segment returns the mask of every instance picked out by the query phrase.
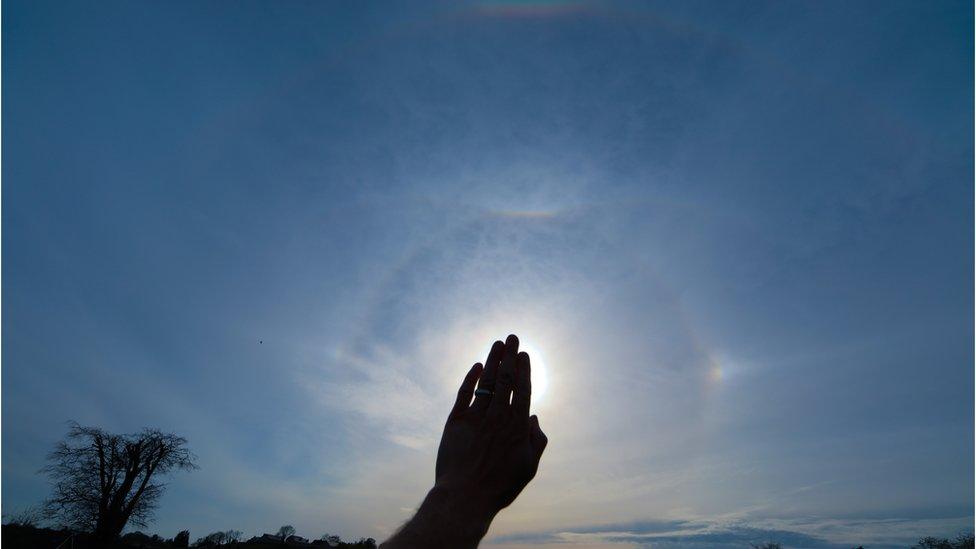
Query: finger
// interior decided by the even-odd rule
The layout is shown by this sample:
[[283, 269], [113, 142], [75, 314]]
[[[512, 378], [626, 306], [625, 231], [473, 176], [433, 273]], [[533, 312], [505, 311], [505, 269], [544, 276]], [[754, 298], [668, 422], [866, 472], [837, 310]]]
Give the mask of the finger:
[[471, 401], [475, 386], [482, 373], [483, 368], [481, 363], [475, 363], [466, 375], [458, 391], [457, 398], [451, 413], [451, 417], [455, 416], [459, 413], [467, 409]]
[[[505, 348], [503, 341], [495, 341], [490, 351], [484, 364], [484, 369], [478, 384], [478, 388], [493, 391], [500, 361], [503, 355]], [[483, 411], [487, 409], [491, 398], [489, 395], [477, 395], [472, 405], [472, 409], [476, 411]]]
[[531, 368], [529, 355], [525, 352], [520, 352], [517, 357], [516, 378], [514, 392], [512, 402], [515, 417], [524, 419], [529, 415], [531, 396]]
[[531, 416], [529, 421], [530, 425], [530, 444], [535, 452], [537, 461], [540, 459], [548, 443], [548, 438], [540, 428], [537, 415]]
[[499, 365], [494, 394], [489, 405], [488, 412], [489, 417], [499, 419], [507, 415], [510, 407], [510, 400], [515, 381], [515, 366], [517, 359], [519, 340], [515, 335], [509, 335], [506, 341], [504, 355]]

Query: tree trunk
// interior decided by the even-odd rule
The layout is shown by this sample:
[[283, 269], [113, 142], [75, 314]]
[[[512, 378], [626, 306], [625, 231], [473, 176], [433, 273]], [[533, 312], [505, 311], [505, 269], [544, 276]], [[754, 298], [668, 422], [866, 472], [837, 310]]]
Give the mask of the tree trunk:
[[116, 514], [111, 514], [107, 516], [100, 517], [92, 536], [100, 543], [108, 543], [114, 541], [120, 536], [125, 524]]

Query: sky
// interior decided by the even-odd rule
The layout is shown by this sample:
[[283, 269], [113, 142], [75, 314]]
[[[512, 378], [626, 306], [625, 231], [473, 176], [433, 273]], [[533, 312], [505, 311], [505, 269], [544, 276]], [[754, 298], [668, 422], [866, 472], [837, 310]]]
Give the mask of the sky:
[[965, 2], [248, 2], [60, 2], [10, 0], [2, 11], [2, 512], [42, 502], [50, 488], [38, 469], [71, 420], [123, 433], [151, 426], [184, 435], [201, 469], [171, 475], [151, 530], [167, 537], [188, 528], [193, 540], [215, 530], [238, 529], [250, 537], [292, 523], [300, 535], [383, 538], [409, 517], [432, 484], [436, 444], [458, 383], [494, 340], [516, 332], [532, 355], [537, 388], [533, 408], [550, 441], [535, 481], [494, 522], [485, 546], [593, 549], [741, 547], [769, 539], [794, 548], [903, 547], [922, 536], [972, 531], [974, 510], [973, 5]]

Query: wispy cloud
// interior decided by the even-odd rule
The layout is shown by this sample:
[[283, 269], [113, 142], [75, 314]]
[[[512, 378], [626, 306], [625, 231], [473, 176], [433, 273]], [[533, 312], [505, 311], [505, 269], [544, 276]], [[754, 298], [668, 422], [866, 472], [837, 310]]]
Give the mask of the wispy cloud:
[[972, 30], [973, 6], [963, 3], [652, 3], [500, 0], [455, 5], [409, 2], [377, 9], [355, 3], [312, 3], [261, 9], [177, 8], [165, 3], [97, 8], [11, 2], [10, 63], [6, 63], [4, 164], [3, 499], [15, 506], [36, 502], [48, 488], [33, 472], [69, 417], [125, 432], [152, 424], [187, 435], [204, 468], [173, 480], [157, 523], [160, 530], [273, 527], [291, 521], [302, 531], [382, 536], [404, 519], [431, 484], [437, 439], [460, 378], [494, 340], [514, 331], [536, 347], [548, 366], [548, 393], [532, 404], [551, 440], [537, 478], [492, 527], [501, 536], [527, 531], [549, 543], [590, 545], [739, 544], [773, 534], [798, 544], [897, 544], [921, 534], [950, 535], [972, 511]]
[[722, 522], [698, 519], [647, 521], [589, 526], [531, 533], [516, 534], [492, 538], [490, 544], [504, 547], [525, 544], [551, 544], [593, 547], [601, 544], [613, 548], [623, 543], [633, 547], [656, 547], [698, 549], [710, 547], [747, 547], [769, 541], [780, 543], [786, 548], [807, 549], [848, 549], [856, 544], [882, 549], [903, 548], [928, 535], [944, 535], [948, 532], [963, 532], [971, 530], [973, 517], [962, 516], [933, 519], [837, 519], [819, 518], [771, 519], [748, 522]]

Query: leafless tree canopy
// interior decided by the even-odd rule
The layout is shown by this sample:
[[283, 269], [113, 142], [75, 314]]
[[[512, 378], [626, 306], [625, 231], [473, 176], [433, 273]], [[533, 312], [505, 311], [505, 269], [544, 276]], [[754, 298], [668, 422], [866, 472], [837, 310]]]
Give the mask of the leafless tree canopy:
[[3, 520], [4, 524], [8, 524], [20, 526], [35, 527], [42, 522], [44, 515], [44, 509], [32, 505], [8, 515], [3, 515]]
[[157, 478], [175, 469], [189, 470], [195, 469], [194, 456], [186, 447], [186, 438], [149, 428], [135, 434], [112, 434], [93, 427], [84, 427], [72, 421], [68, 434], [48, 456], [49, 464], [41, 470], [48, 475], [54, 485], [52, 495], [45, 505], [47, 514], [66, 526], [95, 533], [98, 538], [107, 539], [116, 538], [128, 522], [143, 527], [149, 522], [157, 502], [165, 487]]
[[294, 527], [290, 525], [284, 525], [279, 528], [277, 533], [283, 540], [288, 538], [290, 536], [294, 535], [296, 531]]
[[238, 530], [230, 530], [226, 531], [220, 531], [212, 533], [203, 538], [198, 539], [195, 545], [198, 546], [208, 545], [220, 546], [229, 544], [239, 542], [242, 535], [242, 532]]

